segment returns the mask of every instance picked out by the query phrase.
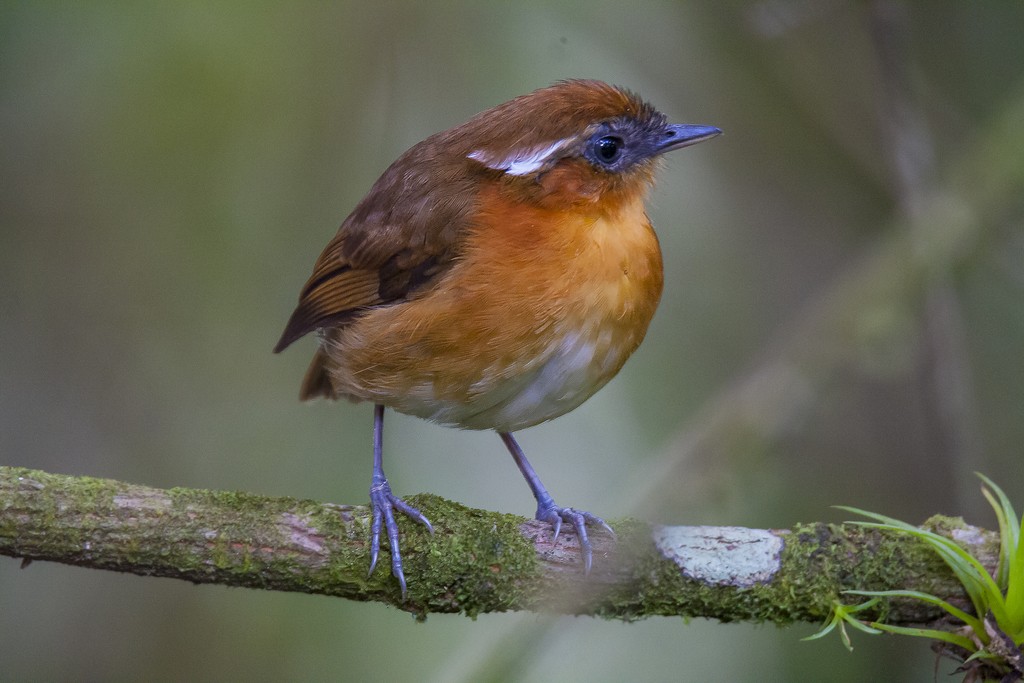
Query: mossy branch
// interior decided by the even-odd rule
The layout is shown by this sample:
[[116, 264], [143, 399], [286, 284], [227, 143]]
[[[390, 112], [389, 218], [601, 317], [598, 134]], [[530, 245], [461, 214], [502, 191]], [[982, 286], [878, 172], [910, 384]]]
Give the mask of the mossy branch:
[[[908, 537], [881, 533], [853, 525], [807, 524], [787, 530], [758, 531], [728, 527], [657, 527], [635, 520], [616, 521], [617, 541], [595, 532], [594, 571], [587, 577], [580, 572], [575, 534], [565, 529], [553, 548], [548, 525], [511, 515], [472, 509], [427, 494], [409, 499], [429, 516], [436, 530], [432, 536], [416, 524], [400, 520], [409, 596], [404, 603], [384, 560], [373, 576], [367, 577], [369, 514], [368, 507], [192, 489], [164, 490], [109, 480], [61, 475], [20, 468], [0, 467], [0, 555], [206, 583], [322, 594], [358, 600], [387, 602], [419, 615], [440, 612], [478, 613], [517, 610], [597, 615], [626, 620], [662, 615], [787, 623], [825, 620], [834, 601], [857, 602], [842, 590], [920, 590], [966, 606], [964, 595], [948, 568], [922, 544]], [[994, 567], [998, 535], [964, 525], [960, 520], [934, 518], [928, 526], [951, 536]], [[941, 616], [923, 603], [897, 602], [886, 607], [888, 623], [924, 623]]]

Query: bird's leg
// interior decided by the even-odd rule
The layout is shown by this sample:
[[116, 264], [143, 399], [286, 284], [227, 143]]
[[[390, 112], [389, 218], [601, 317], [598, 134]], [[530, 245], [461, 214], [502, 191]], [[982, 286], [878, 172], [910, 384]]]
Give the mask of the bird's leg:
[[384, 405], [376, 404], [374, 411], [374, 435], [373, 439], [374, 455], [373, 471], [370, 490], [370, 498], [373, 517], [371, 531], [371, 561], [368, 575], [372, 575], [377, 562], [380, 545], [380, 535], [382, 523], [385, 525], [392, 556], [392, 574], [399, 582], [403, 599], [405, 600], [407, 589], [400, 552], [398, 527], [392, 510], [397, 509], [409, 517], [425, 526], [433, 534], [433, 529], [426, 517], [418, 510], [394, 495], [384, 474], [382, 464], [383, 423]]
[[550, 523], [554, 530], [553, 543], [557, 541], [563, 520], [572, 523], [579, 539], [585, 574], [590, 572], [592, 563], [592, 548], [586, 529], [586, 524], [598, 525], [614, 537], [614, 531], [604, 520], [589, 512], [557, 506], [511, 433], [507, 432], [497, 432], [501, 438], [521, 471], [537, 502], [536, 519]]

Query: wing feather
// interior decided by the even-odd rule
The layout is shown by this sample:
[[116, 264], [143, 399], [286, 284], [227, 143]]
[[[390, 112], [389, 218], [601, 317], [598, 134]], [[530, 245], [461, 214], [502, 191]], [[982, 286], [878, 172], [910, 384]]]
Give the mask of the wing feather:
[[460, 246], [475, 205], [473, 162], [460, 154], [441, 159], [439, 140], [429, 138], [405, 153], [388, 168], [340, 228], [321, 254], [301, 292], [299, 302], [274, 350], [278, 353], [307, 333], [320, 328], [342, 326], [360, 312], [376, 306], [396, 304], [434, 285], [458, 257]]

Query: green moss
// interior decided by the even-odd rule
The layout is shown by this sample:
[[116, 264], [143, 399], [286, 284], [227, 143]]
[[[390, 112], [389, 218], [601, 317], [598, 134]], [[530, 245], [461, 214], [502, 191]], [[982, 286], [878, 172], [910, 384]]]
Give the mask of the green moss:
[[791, 586], [799, 581], [801, 585], [794, 585], [793, 597], [801, 608], [794, 616], [804, 620], [824, 619], [830, 613], [832, 600], [848, 603], [859, 602], [858, 598], [842, 594], [847, 590], [888, 590], [901, 588], [922, 590], [922, 580], [949, 581], [950, 572], [928, 547], [918, 540], [856, 525], [837, 525], [813, 524], [796, 526], [787, 547], [788, 557], [784, 554], [784, 572]]
[[409, 598], [423, 614], [435, 610], [446, 611], [459, 610], [472, 617], [484, 612], [513, 610], [530, 599], [526, 594], [537, 586], [540, 570], [534, 546], [520, 531], [521, 518], [511, 515], [474, 510], [434, 495], [419, 495], [410, 499], [410, 503], [420, 508], [426, 516], [437, 523], [438, 530], [432, 537], [420, 524], [408, 523], [403, 525], [402, 547], [408, 558], [407, 574], [417, 577], [409, 586]]

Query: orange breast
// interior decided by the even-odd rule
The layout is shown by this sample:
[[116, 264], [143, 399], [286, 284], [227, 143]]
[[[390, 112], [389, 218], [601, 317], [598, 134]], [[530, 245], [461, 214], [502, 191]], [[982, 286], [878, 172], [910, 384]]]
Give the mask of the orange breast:
[[344, 328], [330, 332], [323, 342], [332, 360], [331, 375], [334, 386], [354, 398], [378, 402], [405, 413], [464, 428], [515, 431], [558, 416], [578, 406], [614, 376], [643, 339], [663, 290], [659, 244], [643, 209], [642, 197], [614, 211], [552, 210], [513, 204], [494, 191], [481, 197], [482, 208], [461, 260], [422, 298], [370, 311]]

